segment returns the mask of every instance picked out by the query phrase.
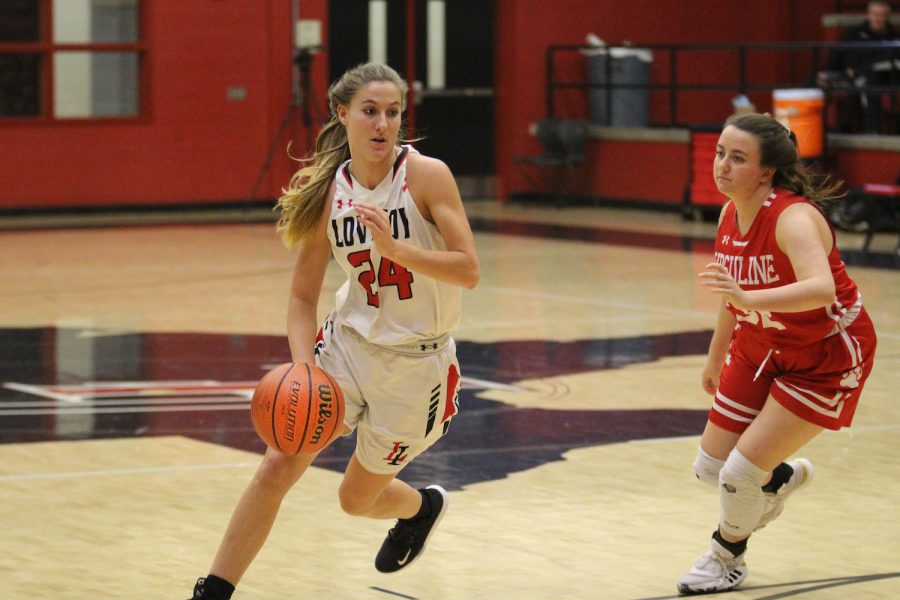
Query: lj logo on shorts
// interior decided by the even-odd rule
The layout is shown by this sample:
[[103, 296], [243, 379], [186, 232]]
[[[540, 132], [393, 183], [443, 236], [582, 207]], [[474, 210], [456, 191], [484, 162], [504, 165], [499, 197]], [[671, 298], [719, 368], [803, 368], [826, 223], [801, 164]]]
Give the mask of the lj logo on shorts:
[[393, 442], [393, 447], [389, 454], [384, 459], [389, 465], [399, 465], [405, 461], [408, 457], [407, 450], [409, 449], [409, 445], [403, 445], [403, 442], [398, 442]]

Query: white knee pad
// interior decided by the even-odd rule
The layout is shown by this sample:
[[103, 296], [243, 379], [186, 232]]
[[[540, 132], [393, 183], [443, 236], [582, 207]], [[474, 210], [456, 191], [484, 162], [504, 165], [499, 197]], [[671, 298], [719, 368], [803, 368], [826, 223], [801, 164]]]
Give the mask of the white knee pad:
[[732, 535], [741, 537], [750, 535], [756, 526], [764, 510], [765, 502], [761, 486], [768, 472], [751, 463], [736, 447], [729, 455], [719, 474], [719, 484], [721, 508], [720, 525], [722, 531]]
[[717, 487], [719, 482], [719, 477], [720, 471], [725, 463], [725, 461], [714, 458], [705, 452], [702, 448], [698, 448], [698, 454], [693, 464], [693, 468], [696, 476], [699, 480], [712, 486]]

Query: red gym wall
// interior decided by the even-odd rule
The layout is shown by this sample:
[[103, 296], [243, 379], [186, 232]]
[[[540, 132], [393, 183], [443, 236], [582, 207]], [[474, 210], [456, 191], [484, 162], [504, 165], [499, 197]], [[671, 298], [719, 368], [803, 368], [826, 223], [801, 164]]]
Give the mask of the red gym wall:
[[[141, 17], [146, 53], [145, 115], [139, 120], [26, 121], [0, 120], [0, 209], [245, 202], [253, 191], [271, 146], [275, 151], [256, 198], [268, 202], [286, 184], [294, 167], [284, 151], [289, 140], [295, 140], [295, 154], [303, 155], [308, 137], [295, 115], [280, 136], [276, 136], [290, 102], [292, 26], [290, 0], [142, 0]], [[544, 60], [548, 44], [581, 44], [589, 31], [613, 44], [799, 41], [827, 39], [821, 27], [821, 15], [833, 9], [833, 0], [761, 0], [734, 10], [735, 4], [713, 0], [690, 2], [671, 0], [627, 3], [614, 0], [562, 0], [555, 2], [496, 0], [496, 86], [495, 152], [499, 196], [527, 189], [521, 175], [512, 169], [511, 157], [540, 151], [528, 129], [545, 111]], [[679, 203], [688, 174], [688, 149], [685, 144], [608, 141], [590, 144], [590, 169], [585, 184], [596, 197]], [[895, 179], [896, 152], [839, 153], [835, 167], [850, 184]], [[300, 0], [300, 18], [321, 20], [323, 43], [327, 51], [328, 0]], [[683, 118], [710, 121], [724, 120], [729, 106], [725, 103], [714, 110], [704, 106], [684, 106]], [[327, 56], [319, 56], [312, 62], [312, 86], [322, 98], [327, 87]], [[711, 61], [703, 70], [727, 82], [733, 79], [733, 67]], [[582, 97], [569, 96], [562, 108], [586, 114]], [[226, 99], [230, 86], [244, 86], [248, 92], [241, 102]], [[663, 106], [652, 107], [651, 121], [665, 114]], [[584, 70], [577, 59], [565, 68]]]
[[[227, 0], [143, 0], [140, 14], [143, 39], [146, 45], [144, 86], [141, 99], [145, 114], [140, 120], [62, 120], [56, 121], [0, 120], [0, 208], [33, 208], [67, 206], [155, 205], [247, 201], [255, 186], [290, 99], [292, 47], [291, 9], [289, 1]], [[272, 164], [258, 195], [270, 198], [288, 181], [293, 166], [284, 152], [290, 138], [306, 139], [295, 117], [277, 143]], [[301, 18], [326, 19], [326, 0], [303, 0]], [[320, 89], [327, 85], [324, 60], [313, 65], [315, 84]], [[246, 98], [238, 102], [226, 98], [230, 86], [244, 86]]]
[[[587, 33], [593, 32], [610, 44], [735, 43], [811, 41], [825, 40], [820, 17], [834, 9], [834, 0], [762, 0], [746, 5], [723, 2], [685, 2], [678, 0], [624, 3], [613, 0], [569, 0], [564, 4], [497, 0], [497, 66], [496, 159], [499, 196], [529, 189], [520, 172], [510, 163], [513, 156], [541, 152], [537, 142], [528, 132], [528, 125], [545, 115], [545, 50], [549, 45], [582, 44]], [[688, 147], [682, 143], [636, 142], [607, 140], [590, 143], [588, 165], [583, 171], [587, 191], [598, 197], [655, 201], [674, 204], [681, 202], [688, 171]], [[837, 154], [835, 168], [846, 168], [848, 183], [876, 178], [888, 182], [896, 178], [896, 152], [868, 152], [866, 162]], [[680, 118], [692, 122], [720, 123], [731, 112], [727, 96], [702, 105], [681, 106]], [[705, 81], [733, 82], [735, 61], [708, 59], [700, 66]], [[564, 116], [582, 117], [587, 114], [584, 99], [578, 100], [573, 92], [556, 95], [558, 110]], [[560, 56], [558, 78], [574, 81], [583, 76], [584, 64], [576, 55], [567, 60]], [[651, 96], [651, 124], [668, 118], [665, 96]], [[653, 81], [667, 81], [665, 56], [654, 56]], [[759, 110], [771, 110], [770, 99], [765, 96], [751, 95]], [[747, 73], [761, 81], [772, 81], [772, 73]], [[781, 73], [803, 79], [807, 73], [793, 74]], [[789, 69], [789, 65], [779, 64], [774, 68]]]

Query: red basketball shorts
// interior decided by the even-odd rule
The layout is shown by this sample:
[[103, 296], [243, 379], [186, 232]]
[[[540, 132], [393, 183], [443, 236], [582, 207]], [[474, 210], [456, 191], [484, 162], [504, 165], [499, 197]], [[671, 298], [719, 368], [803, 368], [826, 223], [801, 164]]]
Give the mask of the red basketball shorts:
[[769, 396], [801, 418], [824, 428], [835, 430], [850, 426], [862, 388], [872, 368], [876, 345], [874, 327], [866, 312], [862, 311], [847, 329], [809, 345], [773, 350], [738, 331], [732, 341], [728, 359], [721, 373], [720, 381], [709, 417], [711, 422], [729, 431], [741, 434], [759, 413]]

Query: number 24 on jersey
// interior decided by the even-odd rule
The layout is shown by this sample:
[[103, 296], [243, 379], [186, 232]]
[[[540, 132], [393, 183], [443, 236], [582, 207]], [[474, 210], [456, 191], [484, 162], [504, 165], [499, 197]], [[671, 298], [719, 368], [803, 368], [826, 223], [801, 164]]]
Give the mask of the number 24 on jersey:
[[[379, 289], [395, 285], [399, 299], [404, 300], [412, 298], [413, 294], [411, 285], [414, 280], [413, 274], [404, 267], [385, 258], [381, 258], [376, 277], [376, 271], [371, 259], [370, 249], [366, 249], [351, 253], [347, 255], [348, 260], [353, 267], [365, 269], [359, 274], [357, 279], [364, 289], [367, 295], [367, 303], [371, 306], [380, 307]], [[372, 289], [377, 282], [377, 289]]]

